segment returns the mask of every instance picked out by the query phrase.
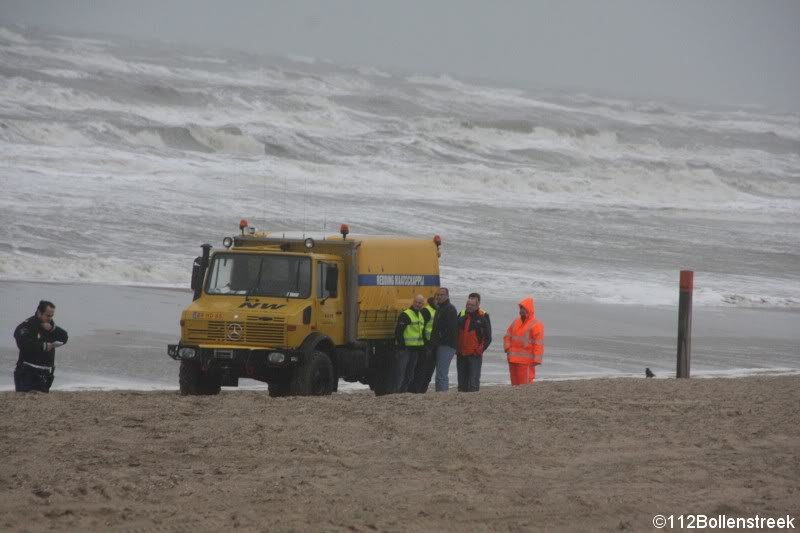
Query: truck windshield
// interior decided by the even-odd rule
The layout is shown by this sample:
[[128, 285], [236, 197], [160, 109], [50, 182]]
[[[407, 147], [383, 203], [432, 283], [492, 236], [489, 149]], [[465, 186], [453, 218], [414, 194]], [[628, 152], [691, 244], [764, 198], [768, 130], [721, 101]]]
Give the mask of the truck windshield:
[[261, 254], [245, 254], [219, 253], [214, 256], [207, 280], [206, 293], [214, 295], [237, 295], [300, 298], [309, 298], [311, 283], [311, 260], [307, 257]]

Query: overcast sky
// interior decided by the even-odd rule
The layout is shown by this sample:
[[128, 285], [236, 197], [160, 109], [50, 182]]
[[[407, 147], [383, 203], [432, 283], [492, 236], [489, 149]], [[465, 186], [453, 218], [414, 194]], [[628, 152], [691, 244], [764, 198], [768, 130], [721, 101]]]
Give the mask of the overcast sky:
[[265, 0], [0, 0], [0, 23], [23, 23], [75, 30], [122, 34], [145, 38], [220, 45], [271, 54], [294, 54], [387, 68], [391, 67], [547, 87], [566, 87], [656, 98], [672, 98], [721, 103], [763, 104], [780, 109], [800, 110], [800, 0], [664, 0], [586, 1], [430, 0], [297, 0], [281, 2]]

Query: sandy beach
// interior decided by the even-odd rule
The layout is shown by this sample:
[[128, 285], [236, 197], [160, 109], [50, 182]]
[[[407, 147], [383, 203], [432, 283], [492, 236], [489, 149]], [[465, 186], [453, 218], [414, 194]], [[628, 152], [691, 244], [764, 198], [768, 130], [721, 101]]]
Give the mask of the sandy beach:
[[[487, 353], [480, 393], [376, 396], [347, 384], [332, 397], [270, 399], [260, 383], [248, 380], [216, 397], [181, 397], [177, 392], [177, 364], [166, 356], [164, 346], [179, 337], [177, 318], [191, 296], [183, 290], [78, 284], [0, 282], [0, 327], [10, 334], [0, 339], [0, 360], [8, 371], [0, 392], [0, 530], [212, 531], [236, 528], [247, 531], [390, 531], [651, 530], [653, 515], [698, 513], [735, 516], [800, 514], [800, 435], [797, 312], [765, 309], [695, 308], [693, 374], [707, 378], [677, 381], [674, 377], [676, 309], [541, 301], [537, 311], [547, 327], [545, 363], [534, 386], [511, 389], [498, 344]], [[41, 297], [57, 302], [56, 322], [70, 330], [70, 342], [57, 353], [56, 381], [50, 395], [13, 393], [11, 371], [17, 355], [10, 332]], [[516, 302], [485, 298], [499, 331], [513, 316]], [[658, 379], [641, 378], [645, 365], [655, 369]], [[715, 375], [744, 376], [737, 379], [708, 378]]]
[[171, 392], [54, 392], [49, 395], [0, 393], [0, 454], [0, 529], [11, 530], [209, 531], [235, 528], [247, 531], [389, 531], [652, 530], [652, 516], [684, 513], [736, 516], [798, 516], [800, 488], [800, 376], [779, 376], [730, 379], [660, 380], [626, 379], [544, 382], [525, 387], [490, 386], [475, 394], [398, 395], [379, 398], [360, 392], [329, 397], [272, 399], [257, 391], [227, 391], [216, 397], [183, 397]]

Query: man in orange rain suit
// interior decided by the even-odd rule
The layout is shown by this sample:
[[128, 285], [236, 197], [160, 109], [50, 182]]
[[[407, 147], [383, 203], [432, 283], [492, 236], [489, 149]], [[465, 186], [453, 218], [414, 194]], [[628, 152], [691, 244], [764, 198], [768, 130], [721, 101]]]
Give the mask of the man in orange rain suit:
[[519, 302], [520, 317], [514, 320], [507, 330], [504, 340], [504, 349], [507, 355], [512, 386], [533, 383], [535, 378], [535, 367], [541, 364], [544, 351], [543, 341], [544, 337], [544, 326], [534, 315], [534, 301], [532, 297], [528, 297]]

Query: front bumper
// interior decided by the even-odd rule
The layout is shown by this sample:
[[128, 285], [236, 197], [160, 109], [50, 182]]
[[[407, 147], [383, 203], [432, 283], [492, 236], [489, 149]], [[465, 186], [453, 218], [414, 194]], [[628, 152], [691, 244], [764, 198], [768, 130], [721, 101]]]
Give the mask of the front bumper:
[[249, 364], [258, 363], [273, 367], [287, 367], [302, 363], [302, 351], [294, 350], [226, 348], [209, 348], [180, 343], [167, 345], [167, 354], [176, 361], [198, 361], [225, 365], [230, 364]]

